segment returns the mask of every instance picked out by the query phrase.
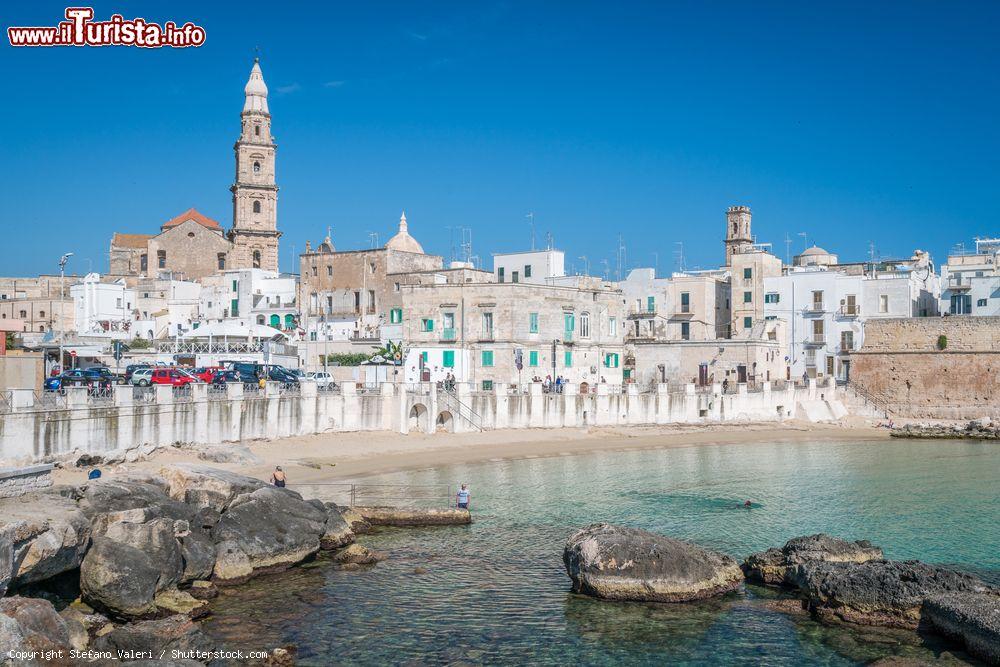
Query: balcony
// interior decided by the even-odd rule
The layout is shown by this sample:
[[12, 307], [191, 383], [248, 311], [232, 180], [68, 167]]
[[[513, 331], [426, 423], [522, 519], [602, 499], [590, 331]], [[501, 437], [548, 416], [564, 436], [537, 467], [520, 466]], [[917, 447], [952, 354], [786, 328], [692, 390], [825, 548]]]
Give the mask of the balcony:
[[953, 278], [948, 279], [946, 289], [953, 291], [965, 292], [971, 289], [971, 279]]
[[805, 313], [821, 313], [825, 311], [824, 305], [824, 301], [815, 301], [808, 303], [804, 308]]
[[492, 328], [481, 332], [479, 335], [477, 340], [480, 342], [491, 342], [495, 341], [495, 332]]
[[825, 334], [814, 334], [809, 337], [805, 341], [805, 345], [808, 347], [823, 347], [826, 343]]
[[574, 341], [574, 331], [563, 331], [562, 342], [566, 344], [572, 344]]
[[446, 342], [455, 341], [457, 338], [457, 334], [456, 329], [452, 328], [444, 328], [441, 332], [440, 340]]
[[860, 304], [845, 304], [840, 306], [838, 313], [838, 317], [843, 318], [854, 318], [859, 316], [861, 311]]
[[673, 312], [671, 317], [675, 319], [688, 319], [693, 318], [694, 314], [692, 309], [690, 305], [686, 305], [682, 304]]
[[647, 309], [638, 309], [634, 308], [629, 311], [627, 318], [632, 319], [643, 319], [654, 318], [656, 315], [656, 311]]

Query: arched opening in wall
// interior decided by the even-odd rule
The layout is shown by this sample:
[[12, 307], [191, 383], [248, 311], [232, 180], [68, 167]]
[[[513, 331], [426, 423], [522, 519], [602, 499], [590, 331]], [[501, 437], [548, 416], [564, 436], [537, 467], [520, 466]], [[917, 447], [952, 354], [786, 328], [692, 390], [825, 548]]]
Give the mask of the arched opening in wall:
[[255, 200], [253, 203], [253, 213], [260, 213], [261, 211], [261, 204], [259, 200]]
[[254, 250], [252, 254], [252, 268], [261, 268], [261, 254], [259, 250]]
[[427, 408], [422, 404], [414, 404], [410, 409], [407, 428], [408, 432], [424, 432], [425, 429], [422, 427], [422, 423], [425, 419], [427, 414]]
[[261, 168], [259, 162], [255, 161], [253, 164], [253, 169], [254, 173], [259, 173]]
[[435, 423], [436, 431], [441, 432], [447, 432], [449, 433], [454, 432], [454, 420], [452, 414], [448, 411], [443, 411], [438, 415]]
[[260, 325], [265, 325], [265, 319], [264, 315], [258, 315], [257, 318], [257, 324]]

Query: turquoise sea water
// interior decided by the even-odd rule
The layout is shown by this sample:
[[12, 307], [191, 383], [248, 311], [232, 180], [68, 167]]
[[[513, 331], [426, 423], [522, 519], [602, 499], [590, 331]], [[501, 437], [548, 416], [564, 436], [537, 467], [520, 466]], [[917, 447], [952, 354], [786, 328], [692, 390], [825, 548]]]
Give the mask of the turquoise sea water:
[[[954, 565], [1000, 584], [1000, 443], [892, 440], [879, 442], [726, 445], [564, 456], [457, 466], [387, 475], [366, 481], [398, 484], [471, 484], [475, 524], [465, 527], [383, 531], [358, 541], [388, 554], [388, 560], [370, 568], [348, 572], [321, 561], [227, 591], [214, 603], [215, 615], [204, 625], [207, 632], [233, 648], [297, 645], [302, 664], [652, 664], [861, 665], [889, 655], [956, 662], [950, 648], [912, 633], [830, 628], [773, 609], [773, 592], [755, 587], [706, 603], [677, 605], [607, 603], [572, 594], [561, 560], [563, 544], [576, 528], [598, 521], [628, 524], [696, 542], [740, 558], [798, 535], [825, 532], [852, 539], [868, 539], [883, 547], [888, 557]], [[755, 504], [749, 511], [735, 507], [748, 498]]]

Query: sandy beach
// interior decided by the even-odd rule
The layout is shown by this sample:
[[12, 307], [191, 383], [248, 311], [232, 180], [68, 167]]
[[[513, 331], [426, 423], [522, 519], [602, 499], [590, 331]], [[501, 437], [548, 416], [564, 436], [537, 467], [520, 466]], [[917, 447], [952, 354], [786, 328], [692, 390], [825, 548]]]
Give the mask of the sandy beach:
[[[853, 420], [844, 424], [816, 424], [805, 422], [767, 423], [566, 429], [503, 430], [466, 434], [402, 434], [386, 432], [331, 433], [281, 439], [242, 442], [259, 459], [259, 463], [213, 463], [209, 464], [267, 480], [276, 465], [282, 465], [292, 485], [323, 481], [342, 481], [401, 470], [432, 468], [450, 464], [582, 454], [601, 451], [634, 450], [748, 443], [798, 442], [824, 440], [885, 440], [889, 438], [888, 430], [874, 427], [862, 420]], [[104, 474], [132, 471], [154, 472], [167, 463], [199, 461], [197, 449], [170, 447], [158, 451], [147, 460], [102, 467]], [[89, 468], [66, 467], [55, 470], [54, 483], [78, 484], [84, 482]]]

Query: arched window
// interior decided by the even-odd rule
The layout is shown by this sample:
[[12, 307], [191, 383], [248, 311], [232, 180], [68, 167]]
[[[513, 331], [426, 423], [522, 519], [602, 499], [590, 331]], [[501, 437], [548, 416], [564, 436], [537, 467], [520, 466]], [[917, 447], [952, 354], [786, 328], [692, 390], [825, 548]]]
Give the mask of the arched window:
[[260, 135], [260, 125], [258, 124], [259, 125], [255, 125], [255, 135], [259, 137]]
[[252, 256], [252, 268], [261, 268], [261, 254], [259, 250], [254, 250]]
[[264, 325], [265, 323], [265, 319], [264, 315], [258, 315], [257, 318], [257, 324], [260, 325]]
[[166, 250], [157, 250], [157, 262], [158, 268], [166, 268]]
[[290, 330], [294, 328], [295, 324], [295, 318], [293, 314], [286, 314], [284, 318], [285, 330]]
[[260, 172], [260, 163], [256, 161], [253, 164], [253, 170], [256, 174]]
[[735, 235], [737, 234], [737, 223], [734, 222], [733, 225], [732, 234]]
[[279, 328], [281, 323], [281, 319], [279, 315], [273, 313], [270, 317], [270, 326], [274, 328]]
[[21, 319], [26, 319], [27, 317], [27, 311], [25, 310], [20, 310], [20, 311], [19, 315]]
[[261, 211], [261, 205], [259, 200], [255, 200], [253, 203], [253, 212], [256, 213], [260, 213]]
[[580, 334], [582, 338], [590, 338], [590, 316], [589, 312], [582, 312], [580, 319]]
[[45, 312], [44, 310], [40, 310], [39, 312], [39, 316], [40, 318], [44, 318], [45, 316]]
[[44, 332], [45, 330], [45, 329], [44, 325], [39, 325], [39, 332]]

